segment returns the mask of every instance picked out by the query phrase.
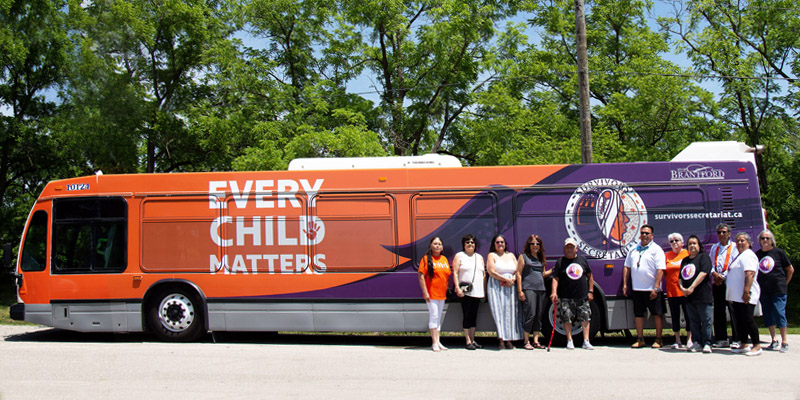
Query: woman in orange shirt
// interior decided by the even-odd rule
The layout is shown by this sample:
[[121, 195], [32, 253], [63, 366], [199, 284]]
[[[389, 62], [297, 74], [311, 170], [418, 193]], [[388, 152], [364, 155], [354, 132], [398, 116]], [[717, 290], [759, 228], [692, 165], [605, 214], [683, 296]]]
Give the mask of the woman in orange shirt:
[[680, 317], [682, 312], [686, 320], [687, 342], [688, 347], [692, 347], [692, 334], [690, 328], [688, 314], [686, 314], [686, 298], [680, 288], [680, 284], [679, 280], [682, 260], [689, 255], [688, 251], [683, 248], [684, 242], [682, 235], [676, 232], [668, 235], [671, 248], [670, 252], [665, 253], [666, 259], [666, 271], [665, 284], [672, 321], [672, 327], [675, 337], [675, 342], [670, 348], [677, 349], [683, 346], [681, 345], [680, 326]]
[[439, 237], [434, 237], [431, 241], [427, 252], [420, 262], [418, 271], [419, 282], [423, 298], [426, 302], [429, 312], [429, 328], [432, 340], [432, 351], [437, 352], [448, 349], [440, 343], [440, 332], [441, 324], [444, 318], [443, 312], [447, 289], [448, 281], [451, 271], [447, 258], [442, 255], [443, 243]]

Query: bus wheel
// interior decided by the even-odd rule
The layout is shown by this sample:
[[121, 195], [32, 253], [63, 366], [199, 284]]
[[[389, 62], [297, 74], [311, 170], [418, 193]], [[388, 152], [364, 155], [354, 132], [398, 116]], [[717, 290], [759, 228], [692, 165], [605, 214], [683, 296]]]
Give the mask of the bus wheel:
[[148, 319], [151, 330], [161, 339], [167, 341], [189, 341], [196, 340], [204, 334], [204, 325], [202, 309], [196, 295], [183, 288], [173, 287], [158, 292], [148, 306]]
[[[545, 311], [547, 314], [542, 317], [542, 334], [545, 339], [549, 340], [551, 332], [555, 332], [552, 342], [554, 346], [562, 346], [566, 345], [567, 337], [562, 320], [559, 316], [555, 316], [556, 320], [554, 322], [554, 304], [548, 299], [546, 300]], [[595, 337], [598, 332], [599, 332], [603, 316], [600, 312], [600, 308], [597, 301], [592, 301], [590, 304], [592, 312], [590, 326], [590, 339]], [[583, 329], [581, 323], [573, 323], [572, 330], [572, 336], [577, 346], [583, 343]], [[555, 330], [552, 329], [555, 322]]]

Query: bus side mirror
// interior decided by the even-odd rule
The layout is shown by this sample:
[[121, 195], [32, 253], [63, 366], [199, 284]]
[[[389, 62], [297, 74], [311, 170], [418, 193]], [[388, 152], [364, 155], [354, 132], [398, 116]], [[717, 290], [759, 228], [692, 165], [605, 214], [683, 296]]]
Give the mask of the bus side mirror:
[[12, 244], [10, 243], [6, 243], [3, 247], [2, 269], [11, 269], [12, 261]]

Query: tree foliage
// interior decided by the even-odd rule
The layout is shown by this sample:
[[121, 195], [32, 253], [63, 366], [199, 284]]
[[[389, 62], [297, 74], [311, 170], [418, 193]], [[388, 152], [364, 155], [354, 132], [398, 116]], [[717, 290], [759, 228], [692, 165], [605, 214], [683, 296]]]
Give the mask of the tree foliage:
[[[102, 172], [116, 173], [284, 169], [294, 157], [410, 155], [434, 152], [454, 154], [468, 165], [575, 163], [580, 161], [580, 145], [573, 2], [568, 1], [392, 0], [386, 1], [256, 0], [245, 2], [218, 0], [0, 0], [0, 119], [0, 193], [3, 240], [18, 238], [21, 222], [43, 183], [50, 179]], [[800, 254], [800, 230], [794, 222], [800, 217], [798, 139], [800, 10], [788, 0], [670, 0], [586, 1], [594, 155], [597, 162], [668, 160], [693, 140], [739, 140], [768, 147], [758, 160], [761, 187], [770, 225], [792, 254]], [[377, 95], [374, 102], [354, 93], [353, 84], [367, 82]], [[667, 5], [670, 14], [661, 13], [655, 25], [650, 13]]]

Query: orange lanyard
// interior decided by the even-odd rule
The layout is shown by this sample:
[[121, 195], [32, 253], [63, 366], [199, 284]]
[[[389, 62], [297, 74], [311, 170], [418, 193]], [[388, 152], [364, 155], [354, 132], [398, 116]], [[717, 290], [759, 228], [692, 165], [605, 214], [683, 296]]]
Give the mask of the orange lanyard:
[[[723, 266], [722, 271], [718, 271], [718, 273], [724, 273], [727, 271], [732, 250], [733, 244], [729, 243], [725, 260]], [[717, 247], [714, 259], [714, 263], [716, 264], [718, 259], [719, 251], [721, 246], [717, 246]]]

